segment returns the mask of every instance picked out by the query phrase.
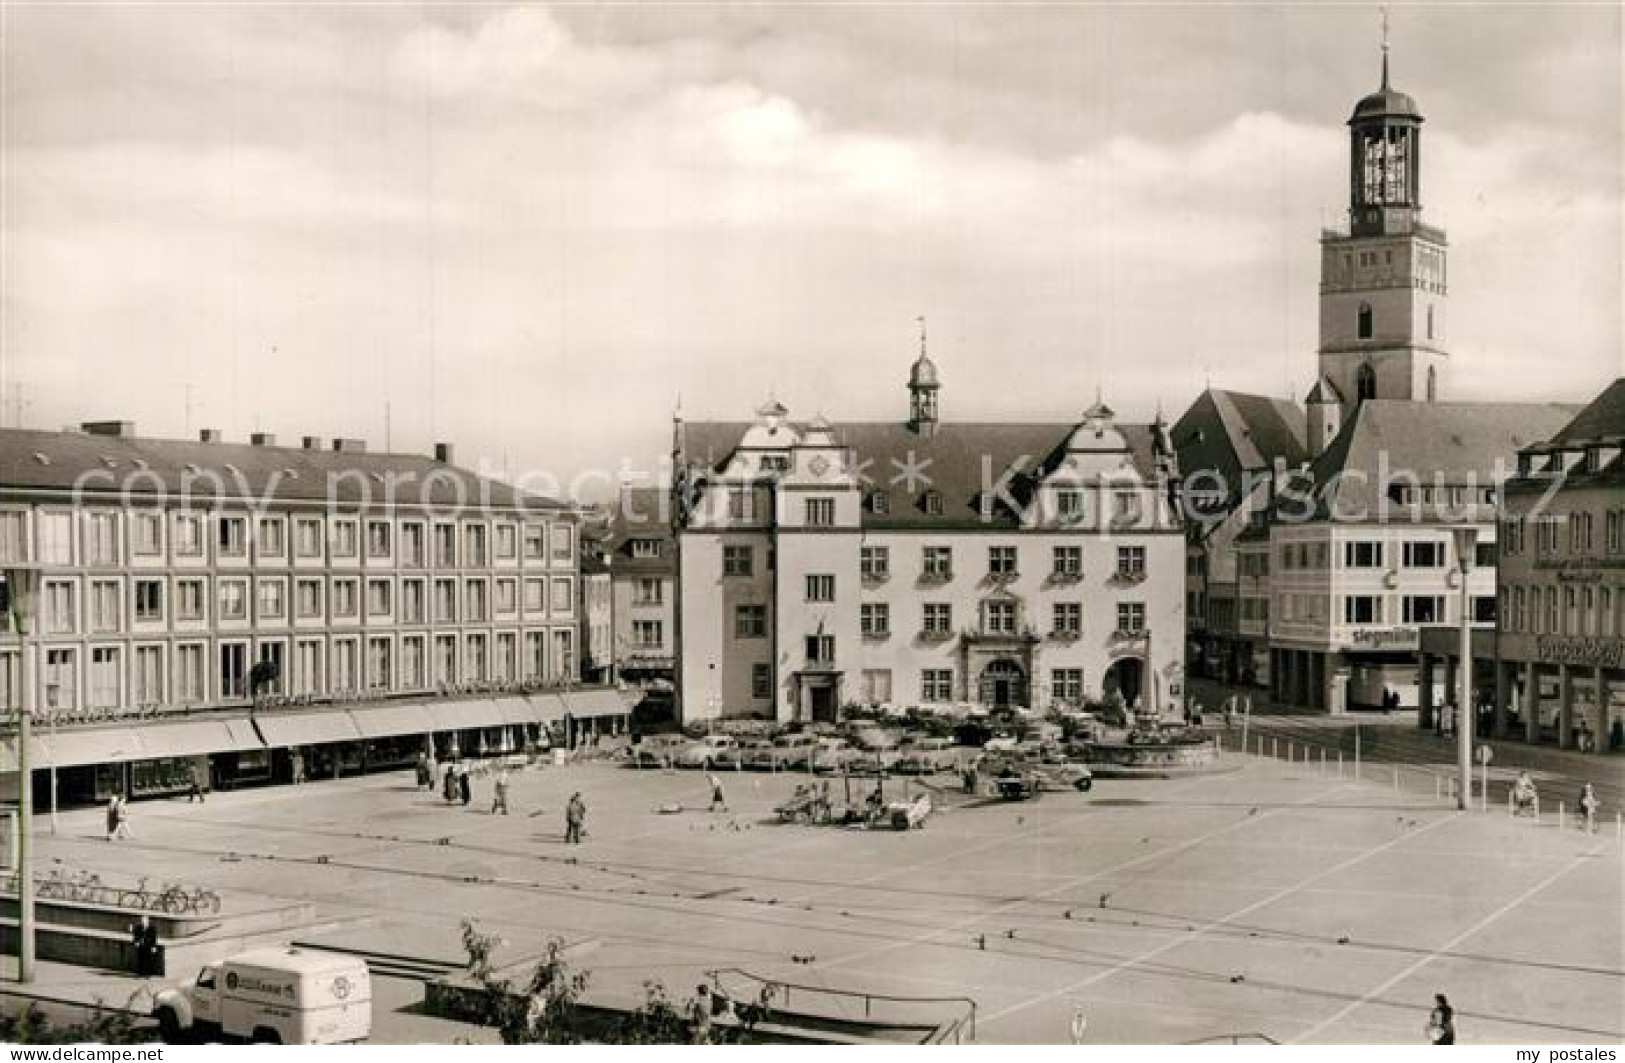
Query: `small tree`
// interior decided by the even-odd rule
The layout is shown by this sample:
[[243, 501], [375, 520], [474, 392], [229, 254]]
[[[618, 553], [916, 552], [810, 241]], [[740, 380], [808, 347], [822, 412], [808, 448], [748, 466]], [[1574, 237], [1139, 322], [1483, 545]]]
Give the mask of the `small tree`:
[[138, 1028], [136, 1017], [128, 1011], [115, 1011], [104, 1009], [99, 1002], [89, 1017], [81, 1022], [55, 1026], [39, 1009], [37, 1005], [30, 1003], [27, 1008], [15, 1015], [0, 1015], [0, 1042], [19, 1044], [76, 1044], [92, 1043], [109, 1045], [147, 1043], [153, 1040], [151, 1029]]
[[462, 922], [462, 941], [469, 958], [469, 973], [479, 984], [483, 996], [481, 1017], [485, 1024], [497, 1028], [505, 1044], [563, 1044], [579, 1042], [579, 1022], [574, 1009], [589, 980], [585, 974], [571, 972], [563, 958], [563, 939], [553, 938], [547, 944], [545, 954], [522, 989], [516, 988], [510, 979], [496, 977], [491, 958], [502, 943], [498, 935], [482, 933], [469, 919]]

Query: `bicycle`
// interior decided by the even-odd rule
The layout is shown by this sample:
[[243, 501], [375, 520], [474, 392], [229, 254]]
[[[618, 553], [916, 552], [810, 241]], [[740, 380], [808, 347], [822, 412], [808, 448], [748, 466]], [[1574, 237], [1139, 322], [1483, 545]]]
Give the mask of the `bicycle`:
[[191, 909], [191, 896], [183, 887], [169, 883], [157, 897], [155, 906], [156, 910], [170, 914], [184, 914]]
[[151, 907], [152, 895], [147, 888], [148, 878], [141, 877], [134, 888], [127, 888], [119, 891], [117, 906], [145, 910]]

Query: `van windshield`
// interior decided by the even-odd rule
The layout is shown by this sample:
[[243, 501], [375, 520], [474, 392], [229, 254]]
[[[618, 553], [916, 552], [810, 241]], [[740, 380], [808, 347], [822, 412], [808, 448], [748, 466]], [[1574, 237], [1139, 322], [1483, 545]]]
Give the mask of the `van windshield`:
[[213, 988], [215, 984], [215, 972], [210, 969], [200, 971], [196, 984], [199, 988]]

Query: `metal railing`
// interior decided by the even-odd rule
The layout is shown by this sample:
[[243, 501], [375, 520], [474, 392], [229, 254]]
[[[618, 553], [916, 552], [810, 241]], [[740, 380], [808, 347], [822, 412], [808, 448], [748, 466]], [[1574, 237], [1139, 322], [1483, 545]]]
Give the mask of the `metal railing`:
[[[967, 1038], [974, 1042], [977, 1005], [974, 999], [966, 997], [910, 997], [793, 983], [757, 975], [736, 966], [705, 971], [715, 990], [735, 1000], [743, 999], [736, 994], [726, 994], [722, 983], [724, 976], [731, 976], [754, 987], [756, 997], [772, 1000], [772, 1011], [788, 1010], [797, 996], [816, 1005], [819, 1001], [836, 1005], [828, 1015], [814, 1011], [795, 1013], [799, 1017], [836, 1023], [855, 1022], [876, 1025], [916, 1026], [931, 1029], [922, 1042], [928, 1044], [963, 1043]], [[954, 1008], [951, 1018], [877, 1017], [876, 1004], [909, 1008]], [[862, 1007], [862, 1018], [839, 1011], [842, 1006], [855, 1006], [859, 1001]]]

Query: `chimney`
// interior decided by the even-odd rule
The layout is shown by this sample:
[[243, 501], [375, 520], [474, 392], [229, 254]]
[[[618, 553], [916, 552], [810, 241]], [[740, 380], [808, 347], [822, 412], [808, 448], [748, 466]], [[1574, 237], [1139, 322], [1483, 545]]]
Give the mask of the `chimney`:
[[366, 440], [346, 438], [338, 438], [333, 441], [332, 448], [335, 452], [350, 453], [364, 453], [366, 449]]
[[455, 448], [453, 444], [446, 442], [437, 442], [434, 448], [434, 456], [436, 461], [443, 464], [455, 465]]
[[323, 449], [323, 439], [319, 436], [307, 436], [302, 437], [302, 448], [308, 451], [318, 451]]
[[206, 443], [218, 443], [223, 441], [223, 434], [221, 430], [213, 428], [205, 428], [200, 431], [200, 441]]
[[259, 447], [274, 447], [277, 443], [277, 438], [275, 434], [263, 432], [256, 432], [251, 434], [250, 440], [252, 445]]
[[84, 433], [89, 435], [128, 439], [135, 437], [135, 425], [132, 421], [112, 420], [103, 421], [85, 422], [80, 425], [80, 430]]

